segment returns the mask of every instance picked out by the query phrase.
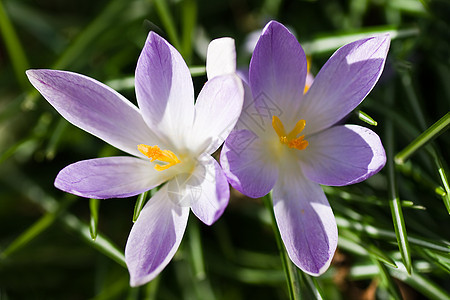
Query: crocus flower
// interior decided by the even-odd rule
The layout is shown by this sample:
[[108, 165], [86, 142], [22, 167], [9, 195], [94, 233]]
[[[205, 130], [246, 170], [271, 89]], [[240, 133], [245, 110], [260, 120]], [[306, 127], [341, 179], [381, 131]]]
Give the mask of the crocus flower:
[[132, 155], [101, 158], [80, 161], [66, 167], [57, 175], [55, 186], [64, 191], [83, 197], [100, 199], [132, 196], [145, 192], [166, 182], [145, 205], [131, 231], [125, 248], [125, 260], [130, 273], [130, 285], [136, 286], [146, 283], [158, 275], [173, 257], [179, 246], [186, 227], [190, 209], [206, 225], [214, 223], [222, 214], [229, 201], [229, 187], [223, 171], [210, 154], [217, 150], [237, 122], [242, 106], [244, 93], [240, 79], [235, 75], [215, 76], [204, 85], [194, 106], [194, 88], [188, 67], [178, 52], [166, 41], [152, 31], [148, 37], [137, 64], [135, 79], [138, 108], [114, 90], [93, 79], [71, 72], [51, 70], [30, 70], [26, 72], [31, 82], [57, 111], [72, 124], [102, 139], [113, 146]]
[[228, 137], [221, 152], [220, 161], [229, 181], [234, 188], [250, 197], [261, 197], [272, 191], [275, 217], [287, 252], [293, 263], [306, 273], [317, 276], [326, 271], [329, 266], [337, 245], [338, 235], [336, 222], [332, 210], [320, 185], [341, 186], [360, 182], [379, 171], [386, 164], [385, 152], [379, 138], [372, 130], [356, 125], [336, 125], [362, 101], [375, 85], [383, 69], [390, 41], [389, 36], [385, 35], [359, 40], [344, 46], [335, 52], [316, 76], [305, 95], [305, 81], [307, 74], [307, 61], [303, 50], [293, 35], [280, 23], [271, 21], [264, 29], [258, 41], [250, 62], [248, 85], [244, 85], [245, 92], [244, 107], [236, 128]]

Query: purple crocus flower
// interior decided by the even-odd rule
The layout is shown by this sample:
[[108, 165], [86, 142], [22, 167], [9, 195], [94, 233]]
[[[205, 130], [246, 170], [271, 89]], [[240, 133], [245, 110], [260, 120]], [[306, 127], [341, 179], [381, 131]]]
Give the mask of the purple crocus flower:
[[[130, 285], [135, 286], [142, 285], [157, 276], [173, 257], [179, 246], [186, 227], [190, 209], [204, 224], [211, 225], [221, 216], [229, 201], [229, 186], [223, 171], [211, 155], [223, 142], [235, 125], [241, 112], [244, 93], [240, 79], [235, 75], [213, 76], [203, 87], [194, 106], [194, 89], [189, 70], [181, 56], [169, 43], [152, 31], [148, 37], [137, 64], [135, 82], [138, 108], [114, 90], [93, 79], [71, 72], [51, 70], [28, 70], [27, 74], [31, 82], [59, 113], [71, 123], [100, 138], [115, 147], [132, 155], [91, 159], [71, 164], [59, 172], [54, 185], [64, 191], [83, 197], [100, 199], [132, 196], [142, 193], [167, 182], [145, 205], [130, 233], [125, 250], [125, 258], [130, 274]], [[212, 62], [210, 69], [222, 68]]]
[[379, 171], [386, 162], [385, 152], [378, 136], [372, 130], [356, 125], [335, 125], [357, 106], [373, 88], [383, 69], [390, 41], [389, 35], [385, 35], [364, 39], [348, 44], [337, 50], [318, 73], [307, 92], [304, 94], [305, 81], [307, 74], [307, 61], [303, 50], [293, 35], [280, 23], [271, 21], [264, 29], [258, 41], [250, 62], [248, 85], [244, 84], [245, 93], [244, 108], [236, 128], [228, 137], [221, 152], [221, 164], [231, 185], [244, 194], [251, 197], [261, 197], [272, 191], [274, 211], [281, 236], [290, 259], [303, 271], [316, 277], [327, 270], [336, 249], [338, 237], [337, 227], [332, 210], [320, 185], [340, 186], [361, 182]]

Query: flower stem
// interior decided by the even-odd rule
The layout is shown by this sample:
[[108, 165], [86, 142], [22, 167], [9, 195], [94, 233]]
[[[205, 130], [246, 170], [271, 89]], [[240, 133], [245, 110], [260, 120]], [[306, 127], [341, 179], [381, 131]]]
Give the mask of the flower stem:
[[272, 197], [272, 193], [270, 193], [263, 197], [263, 201], [270, 214], [272, 226], [280, 255], [284, 272], [285, 272], [286, 280], [288, 287], [289, 296], [291, 300], [297, 300], [301, 299], [300, 290], [300, 280], [298, 276], [297, 268], [290, 260], [286, 251], [284, 247], [278, 227], [276, 221], [273, 208]]

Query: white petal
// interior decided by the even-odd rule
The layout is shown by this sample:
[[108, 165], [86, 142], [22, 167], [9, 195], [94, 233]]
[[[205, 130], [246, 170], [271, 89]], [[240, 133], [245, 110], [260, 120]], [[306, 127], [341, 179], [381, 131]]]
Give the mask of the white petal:
[[207, 52], [206, 67], [207, 76], [209, 80], [217, 76], [228, 74], [232, 74], [236, 72], [236, 57], [235, 44], [234, 39], [225, 37], [226, 38], [222, 38], [216, 39], [210, 42]]
[[207, 82], [199, 94], [195, 107], [195, 119], [191, 137], [189, 141], [191, 145], [196, 144], [198, 148], [198, 153], [206, 152], [211, 153], [215, 151], [224, 141], [235, 125], [241, 113], [243, 104], [244, 92], [241, 81], [236, 75], [223, 75], [212, 79]]

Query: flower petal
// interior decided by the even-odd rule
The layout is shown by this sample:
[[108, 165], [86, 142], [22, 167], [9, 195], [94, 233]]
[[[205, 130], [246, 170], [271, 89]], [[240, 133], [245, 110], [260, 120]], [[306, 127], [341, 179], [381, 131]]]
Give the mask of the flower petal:
[[150, 32], [137, 64], [136, 73], [136, 90], [137, 100], [143, 116], [149, 127], [155, 130], [160, 136], [170, 140], [174, 144], [183, 147], [179, 143], [183, 141], [183, 137], [186, 129], [190, 129], [192, 125], [194, 113], [194, 92], [193, 85], [189, 70], [180, 53], [165, 40], [154, 32]]
[[52, 70], [28, 70], [26, 74], [33, 85], [62, 116], [74, 125], [96, 136], [117, 148], [136, 156], [142, 157], [136, 146], [141, 143], [156, 144], [156, 138], [144, 121], [138, 109], [130, 102], [117, 92], [105, 85], [91, 78], [71, 72]]
[[165, 184], [146, 204], [140, 214], [129, 235], [125, 250], [125, 259], [130, 275], [130, 286], [137, 286], [142, 285], [152, 280], [161, 272], [174, 256], [181, 242], [186, 227], [189, 214], [189, 207], [180, 207], [168, 199], [167, 186]]
[[228, 180], [233, 187], [242, 193], [250, 197], [257, 198], [266, 195], [273, 187], [278, 177], [278, 166], [266, 154], [264, 144], [259, 137], [249, 130], [239, 130], [231, 132], [222, 149], [220, 160], [223, 170]]
[[389, 35], [384, 35], [360, 40], [346, 45], [337, 50], [330, 58], [317, 75], [314, 80], [302, 103], [298, 116], [306, 120], [306, 125], [304, 134], [311, 134], [320, 131], [333, 125], [343, 118], [357, 106], [366, 96], [372, 89], [378, 80], [383, 70], [390, 42]]
[[[234, 129], [236, 130], [240, 130], [244, 129], [249, 130], [259, 136], [265, 136], [268, 130], [274, 131], [271, 124], [272, 117], [271, 113], [275, 111], [275, 115], [279, 115], [282, 111], [275, 106], [270, 106], [271, 102], [265, 102], [265, 104], [257, 106], [254, 99], [253, 99], [251, 90], [249, 86], [243, 80], [244, 94], [244, 101], [241, 114], [237, 123]], [[260, 98], [260, 105], [262, 101], [266, 101]]]
[[336, 222], [331, 208], [324, 193], [319, 185], [310, 181], [304, 177], [298, 169], [284, 173], [273, 189], [274, 212], [282, 239], [288, 254], [293, 263], [298, 266], [301, 270], [311, 275], [316, 276], [320, 275], [328, 269], [337, 246], [338, 235]]
[[236, 75], [224, 75], [214, 78], [205, 84], [198, 97], [195, 107], [195, 118], [190, 143], [196, 143], [200, 147], [199, 154], [205, 151], [209, 154], [214, 152], [224, 141], [230, 132], [234, 127], [241, 113], [243, 104], [244, 92], [241, 81]]
[[385, 165], [386, 159], [385, 151], [378, 135], [369, 129], [355, 125], [346, 125], [344, 126], [335, 126], [328, 129], [308, 138], [309, 145], [302, 154], [302, 169], [304, 173], [309, 179], [322, 185], [341, 186], [360, 182], [375, 174]]
[[288, 29], [281, 24], [275, 21], [271, 21], [266, 26], [255, 47], [250, 64], [249, 77], [253, 98], [257, 101], [261, 99], [275, 103], [281, 107], [285, 122], [289, 122], [300, 105], [303, 94], [307, 70], [307, 63], [305, 54], [302, 48], [294, 36], [290, 33]]
[[146, 191], [158, 185], [167, 180], [168, 172], [159, 172], [155, 170], [150, 162], [138, 158], [122, 156], [117, 156], [79, 161], [66, 167], [60, 171], [55, 180], [55, 186], [63, 191], [77, 195], [82, 197], [102, 199], [111, 198], [120, 198], [133, 196]]
[[199, 197], [192, 200], [191, 207], [193, 212], [201, 221], [207, 225], [212, 225], [223, 213], [228, 204], [230, 195], [228, 182], [219, 164], [209, 155], [206, 155], [200, 159], [196, 169], [193, 173], [194, 177], [199, 180], [201, 192], [198, 196]]
[[208, 81], [217, 76], [228, 74], [232, 74], [236, 72], [236, 60], [235, 41], [231, 38], [226, 37], [224, 38], [219, 38], [211, 41], [208, 47], [207, 53], [206, 64], [206, 70]]

